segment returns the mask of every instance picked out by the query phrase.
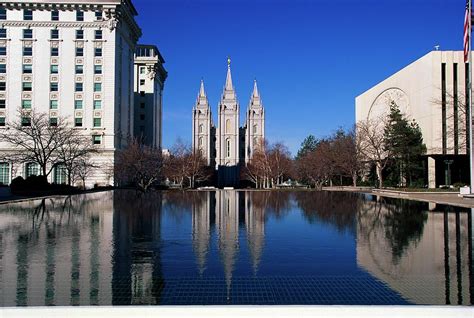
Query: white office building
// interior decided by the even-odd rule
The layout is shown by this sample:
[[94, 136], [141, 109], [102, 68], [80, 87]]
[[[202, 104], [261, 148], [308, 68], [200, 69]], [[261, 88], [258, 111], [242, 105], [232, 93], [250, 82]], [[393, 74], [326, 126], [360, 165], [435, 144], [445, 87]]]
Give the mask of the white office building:
[[134, 134], [146, 144], [162, 149], [162, 117], [163, 91], [167, 73], [163, 66], [165, 62], [157, 47], [153, 45], [143, 45], [141, 44], [136, 47], [135, 53], [134, 88], [135, 104], [134, 102], [135, 113]]
[[470, 103], [465, 99], [468, 95], [467, 80], [467, 74], [468, 65], [464, 63], [462, 51], [432, 51], [389, 77], [357, 97], [355, 101], [356, 113], [356, 122], [379, 118], [388, 112], [392, 101], [396, 103], [400, 109], [409, 119], [413, 119], [419, 124], [427, 151], [425, 158], [426, 174], [426, 182], [430, 188], [453, 184], [457, 182], [469, 184], [469, 143], [468, 124], [469, 111], [466, 106]]
[[[30, 110], [40, 113], [48, 113], [52, 123], [59, 117], [66, 117], [74, 127], [88, 135], [101, 152], [91, 159], [101, 169], [96, 169], [88, 181], [88, 186], [113, 183], [113, 166], [117, 152], [126, 145], [128, 138], [135, 133], [134, 94], [134, 65], [135, 51], [141, 31], [135, 20], [137, 12], [130, 0], [80, 0], [70, 1], [62, 0], [36, 1], [32, 0], [14, 1], [7, 0], [0, 3], [0, 130], [9, 122], [18, 121], [19, 109]], [[32, 163], [0, 162], [0, 183], [8, 184], [17, 176], [27, 177], [39, 169]], [[161, 93], [164, 70], [158, 66], [164, 61], [156, 50], [157, 55], [149, 58], [155, 60], [146, 65], [156, 66], [147, 69], [147, 77], [152, 80], [151, 71], [160, 70], [152, 85], [160, 86], [159, 95], [156, 99], [159, 104], [159, 114], [154, 114], [153, 119], [160, 123], [152, 143], [161, 145]], [[49, 182], [65, 183], [65, 169], [60, 164], [51, 171]], [[10, 145], [0, 142], [0, 152], [8, 153]]]

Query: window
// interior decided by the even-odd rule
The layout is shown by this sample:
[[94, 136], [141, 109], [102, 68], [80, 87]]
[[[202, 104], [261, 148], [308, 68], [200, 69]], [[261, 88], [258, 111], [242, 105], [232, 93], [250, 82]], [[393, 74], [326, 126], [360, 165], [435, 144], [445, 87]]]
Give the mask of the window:
[[203, 126], [201, 123], [199, 126], [199, 133], [203, 133]]
[[6, 73], [6, 64], [0, 64], [0, 73]]
[[0, 7], [0, 20], [5, 20], [7, 19], [7, 15], [6, 8]]
[[57, 29], [52, 29], [50, 32], [51, 36], [51, 39], [59, 39], [59, 30]]
[[59, 12], [58, 10], [54, 10], [52, 11], [51, 12], [51, 20], [54, 21], [59, 21]]
[[84, 12], [79, 10], [77, 10], [76, 13], [76, 21], [84, 21]]
[[56, 100], [50, 100], [50, 109], [58, 109], [58, 101]]
[[82, 57], [83, 55], [83, 48], [76, 48], [76, 57]]
[[0, 47], [0, 56], [6, 56], [7, 51], [6, 47]]
[[92, 143], [95, 145], [100, 145], [102, 142], [102, 136], [98, 135], [92, 135]]
[[230, 133], [231, 131], [231, 123], [230, 119], [228, 119], [226, 120], [225, 131], [226, 133]]
[[102, 40], [102, 36], [103, 36], [102, 30], [95, 30], [95, 40]]
[[40, 172], [39, 165], [36, 163], [27, 163], [26, 166], [25, 173], [26, 171], [26, 176], [27, 178], [31, 176], [35, 176], [40, 175], [39, 170]]
[[102, 55], [102, 48], [95, 48], [94, 51], [94, 56], [97, 57], [101, 57]]
[[51, 119], [50, 117], [50, 126], [55, 127], [58, 125], [58, 119], [56, 117], [52, 117]]
[[6, 108], [6, 100], [0, 100], [0, 109], [2, 109]]
[[23, 12], [23, 19], [26, 20], [33, 20], [33, 11], [28, 9], [24, 9]]
[[81, 100], [75, 100], [75, 106], [74, 104], [75, 109], [82, 109], [83, 107], [83, 101]]
[[140, 103], [140, 108], [144, 109], [145, 107], [145, 103]]
[[23, 82], [22, 85], [22, 90], [25, 91], [32, 91], [32, 82]]
[[31, 126], [31, 118], [26, 116], [23, 116], [21, 119], [21, 125], [25, 127], [30, 126]]
[[23, 38], [26, 39], [32, 39], [33, 37], [33, 30], [31, 29], [23, 29]]
[[77, 30], [76, 31], [76, 40], [80, 40], [84, 39], [84, 30], [80, 29], [79, 29]]
[[199, 139], [199, 147], [201, 148], [203, 145], [203, 139], [201, 136]]
[[83, 83], [75, 83], [75, 91], [78, 92], [82, 92], [83, 90]]
[[76, 65], [75, 68], [75, 73], [78, 74], [83, 74], [83, 65]]
[[257, 132], [257, 130], [258, 126], [256, 125], [254, 125], [253, 128], [253, 133], [256, 134]]
[[93, 143], [94, 145], [98, 145], [101, 144], [102, 139], [100, 135], [93, 135], [92, 137]]
[[102, 101], [100, 100], [95, 100], [94, 102], [93, 109], [101, 109], [102, 107]]
[[230, 139], [227, 139], [226, 142], [226, 157], [228, 158], [230, 157], [231, 149], [231, 143]]
[[0, 117], [0, 126], [3, 127], [5, 126], [5, 117]]
[[0, 91], [5, 91], [6, 89], [6, 82], [0, 82]]
[[10, 183], [10, 164], [8, 163], [3, 162], [1, 163], [0, 164], [0, 184], [7, 185]]
[[145, 120], [145, 115], [144, 114], [140, 114], [140, 120]]
[[59, 56], [59, 48], [53, 48], [55, 47], [51, 48], [51, 56]]
[[23, 56], [32, 56], [32, 47], [23, 47]]
[[94, 83], [94, 92], [101, 92], [102, 90], [102, 83]]
[[140, 67], [140, 74], [145, 74], [146, 69], [144, 68], [146, 67]]
[[56, 82], [52, 83], [50, 83], [50, 90], [51, 92], [55, 92], [58, 91], [58, 83]]
[[56, 164], [54, 168], [53, 179], [53, 183], [58, 184], [65, 184], [67, 179], [67, 173], [66, 166], [63, 164]]
[[58, 65], [51, 65], [50, 68], [50, 73], [53, 74], [58, 74], [59, 70], [58, 69]]
[[145, 80], [143, 79], [140, 80], [140, 85], [145, 85]]
[[5, 39], [7, 36], [7, 30], [4, 28], [0, 28], [0, 38], [1, 38]]
[[95, 18], [98, 22], [99, 21], [103, 19], [103, 16], [102, 11], [96, 11], [95, 14]]
[[76, 117], [75, 120], [75, 127], [82, 127], [83, 124], [81, 123], [83, 122], [81, 117]]
[[31, 74], [32, 72], [32, 64], [23, 64], [23, 74]]
[[140, 91], [140, 96], [143, 97], [145, 96], [145, 91]]
[[94, 74], [99, 75], [97, 74], [102, 74], [102, 65], [94, 65]]
[[93, 121], [93, 127], [101, 127], [101, 118], [94, 118]]
[[32, 101], [30, 100], [22, 100], [22, 109], [31, 109], [32, 103]]

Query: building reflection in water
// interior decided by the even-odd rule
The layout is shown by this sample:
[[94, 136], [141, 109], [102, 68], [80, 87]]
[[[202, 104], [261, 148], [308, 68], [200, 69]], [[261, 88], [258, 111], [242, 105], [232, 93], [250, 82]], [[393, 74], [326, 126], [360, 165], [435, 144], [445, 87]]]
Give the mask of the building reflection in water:
[[464, 305], [473, 304], [472, 240], [472, 211], [463, 208], [449, 207], [417, 202], [391, 199], [379, 197], [374, 197], [363, 202], [359, 210], [357, 229], [357, 264], [379, 279], [385, 282], [394, 290], [398, 292], [407, 299], [418, 304], [455, 304]]
[[112, 193], [108, 192], [49, 199], [27, 201], [19, 203], [2, 205], [0, 216], [0, 272], [1, 300], [3, 306], [87, 305], [106, 305], [111, 303], [112, 247]]
[[114, 226], [113, 235], [114, 239], [113, 272], [112, 284], [113, 296], [112, 305], [159, 304], [162, 291], [165, 283], [162, 275], [160, 251], [161, 247], [161, 206], [162, 198], [161, 193], [153, 192], [144, 194], [131, 191], [116, 191], [114, 195]]

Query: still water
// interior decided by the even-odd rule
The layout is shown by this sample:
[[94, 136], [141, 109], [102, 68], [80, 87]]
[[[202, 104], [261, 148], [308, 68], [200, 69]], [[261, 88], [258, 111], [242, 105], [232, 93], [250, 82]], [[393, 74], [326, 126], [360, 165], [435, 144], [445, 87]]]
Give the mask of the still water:
[[2, 306], [188, 304], [455, 304], [472, 305], [474, 297], [472, 250], [472, 223], [471, 210], [454, 207], [349, 193], [305, 192], [256, 192], [234, 191], [200, 192], [169, 192], [140, 195], [132, 191], [122, 190], [0, 205], [0, 301]]

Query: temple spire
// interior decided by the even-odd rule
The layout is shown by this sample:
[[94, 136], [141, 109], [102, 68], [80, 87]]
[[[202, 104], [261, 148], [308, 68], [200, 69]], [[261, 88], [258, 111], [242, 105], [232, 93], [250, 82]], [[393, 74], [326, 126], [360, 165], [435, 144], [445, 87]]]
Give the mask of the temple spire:
[[200, 88], [199, 97], [206, 97], [204, 86], [204, 82], [202, 78], [201, 81]]
[[252, 96], [255, 98], [258, 98], [259, 96], [257, 85], [257, 81], [255, 78], [254, 83], [254, 87]]
[[225, 90], [233, 90], [232, 80], [230, 66], [231, 60], [229, 57], [227, 61], [228, 64], [227, 75], [226, 79]]

